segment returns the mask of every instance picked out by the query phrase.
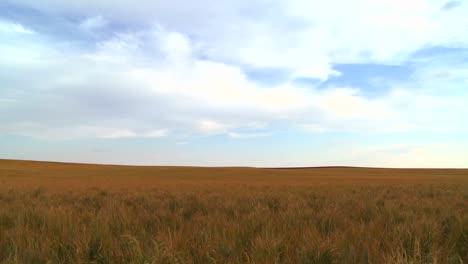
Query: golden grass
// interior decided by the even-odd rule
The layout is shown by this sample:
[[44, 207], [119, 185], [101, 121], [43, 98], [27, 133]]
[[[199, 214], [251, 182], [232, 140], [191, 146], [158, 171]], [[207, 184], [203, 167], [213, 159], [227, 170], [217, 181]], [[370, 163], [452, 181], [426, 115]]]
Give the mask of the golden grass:
[[337, 168], [289, 169], [159, 167], [111, 166], [0, 160], [0, 263], [468, 263], [468, 170]]

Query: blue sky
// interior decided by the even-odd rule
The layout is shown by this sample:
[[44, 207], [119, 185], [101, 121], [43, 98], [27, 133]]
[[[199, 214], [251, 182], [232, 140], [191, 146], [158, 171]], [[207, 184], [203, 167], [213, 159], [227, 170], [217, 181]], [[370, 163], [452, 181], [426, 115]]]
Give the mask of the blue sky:
[[311, 166], [334, 165], [399, 167], [468, 167], [468, 27], [468, 4], [462, 1], [384, 0], [322, 1], [291, 0], [155, 1], [59, 1], [5, 0], [0, 2], [0, 158], [8, 158], [122, 164], [228, 166]]

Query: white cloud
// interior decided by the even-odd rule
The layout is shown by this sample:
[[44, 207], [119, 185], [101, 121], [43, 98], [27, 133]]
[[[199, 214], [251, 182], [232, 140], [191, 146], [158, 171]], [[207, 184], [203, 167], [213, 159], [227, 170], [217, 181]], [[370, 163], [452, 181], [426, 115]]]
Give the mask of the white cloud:
[[[370, 131], [374, 132], [397, 131], [464, 131], [468, 128], [456, 121], [467, 96], [451, 97], [428, 93], [427, 89], [414, 90], [414, 85], [420, 85], [419, 78], [425, 78], [428, 74], [415, 75], [417, 79], [401, 87], [395, 87], [386, 97], [366, 98], [357, 87], [333, 87], [322, 90], [300, 87], [288, 83], [276, 86], [262, 86], [250, 80], [240, 67], [210, 60], [196, 58], [192, 48], [198, 44], [181, 33], [164, 30], [160, 27], [156, 29], [116, 35], [111, 39], [98, 43], [94, 51], [77, 51], [71, 54], [58, 51], [41, 53], [50, 60], [46, 69], [39, 69], [27, 64], [17, 72], [12, 72], [16, 88], [30, 90], [30, 79], [36, 80], [37, 90], [43, 92], [35, 101], [26, 97], [19, 98], [12, 93], [3, 99], [17, 104], [10, 103], [6, 111], [11, 114], [11, 121], [3, 123], [4, 130], [14, 133], [54, 137], [63, 134], [73, 137], [145, 137], [166, 135], [158, 128], [162, 126], [177, 133], [227, 134], [232, 137], [248, 137], [256, 134], [257, 124], [262, 123], [262, 131], [273, 125], [283, 127], [301, 127], [310, 132], [342, 131]], [[110, 120], [103, 131], [95, 132], [79, 129], [73, 132], [62, 130], [60, 122], [70, 124], [70, 131], [75, 127], [93, 127], [102, 119]], [[39, 43], [38, 47], [33, 46], [30, 52], [35, 55], [45, 50]], [[24, 109], [33, 109], [38, 115], [21, 115]], [[33, 122], [34, 126], [17, 126], [21, 122]], [[21, 70], [29, 73], [29, 79], [23, 79]], [[433, 72], [435, 67], [428, 67], [421, 72]], [[153, 53], [145, 52], [148, 45], [153, 47]], [[451, 77], [458, 78], [465, 73], [461, 71]], [[247, 134], [240, 133], [245, 129], [255, 130]], [[52, 97], [58, 104], [49, 104]], [[58, 126], [50, 123], [46, 117], [55, 122]]]
[[[390, 62], [399, 62], [412, 52], [428, 44], [453, 44], [452, 38], [457, 36], [460, 31], [460, 25], [466, 24], [467, 18], [459, 13], [453, 14], [441, 14], [440, 9], [444, 1], [379, 1], [361, 0], [342, 2], [344, 1], [327, 1], [326, 3], [297, 0], [288, 5], [291, 13], [313, 23], [317, 29], [304, 31], [303, 40], [319, 36], [320, 41], [328, 44], [324, 51], [333, 56], [333, 61], [365, 61]], [[326, 32], [318, 35], [313, 32]], [[453, 26], [457, 30], [452, 30]]]
[[386, 106], [385, 103], [379, 100], [371, 100], [360, 96], [357, 89], [347, 88], [330, 89], [325, 93], [319, 101], [319, 106], [326, 112], [338, 117], [348, 118], [349, 117], [381, 118], [387, 118], [393, 114], [393, 111]]
[[225, 132], [229, 126], [212, 120], [206, 119], [198, 122], [198, 127], [201, 132], [208, 134], [217, 134]]
[[[410, 55], [422, 47], [468, 47], [468, 5], [462, 2], [439, 0], [392, 1], [370, 0], [338, 1], [275, 0], [259, 1], [238, 0], [210, 1], [137, 1], [82, 0], [78, 6], [65, 1], [6, 0], [13, 8], [6, 14], [0, 10], [0, 16], [16, 17], [19, 21], [1, 20], [0, 25], [0, 113], [0, 134], [31, 136], [67, 144], [78, 138], [99, 138], [100, 143], [111, 144], [113, 139], [152, 138], [151, 142], [172, 142], [181, 148], [166, 148], [162, 154], [150, 146], [132, 146], [135, 155], [130, 155], [126, 148], [119, 153], [82, 155], [81, 159], [92, 162], [98, 158], [114, 163], [119, 162], [152, 163], [156, 160], [162, 164], [299, 166], [316, 165], [346, 165], [419, 167], [440, 166], [466, 167], [467, 145], [454, 136], [468, 132], [467, 116], [468, 86], [466, 52], [414, 58]], [[315, 85], [340, 74], [333, 66], [338, 63], [404, 64], [414, 70], [408, 77], [388, 84], [389, 88], [370, 96], [365, 91], [370, 87], [338, 86], [319, 87]], [[272, 78], [269, 70], [285, 72], [280, 81], [270, 82], [257, 79], [252, 72], [267, 72], [266, 78]], [[343, 140], [336, 143], [325, 141], [335, 136], [335, 132], [354, 132], [356, 142]], [[223, 148], [208, 146], [209, 136], [215, 135], [232, 138], [223, 142]], [[430, 139], [412, 144], [400, 143], [402, 135], [417, 135], [406, 142], [418, 141], [420, 135], [435, 135]], [[301, 85], [297, 78], [318, 79]], [[202, 138], [204, 151], [196, 151]], [[343, 79], [353, 73], [343, 71]]]
[[93, 16], [95, 17], [90, 17], [85, 19], [79, 24], [79, 28], [87, 32], [91, 32], [98, 29], [102, 28], [108, 24], [107, 20], [102, 16]]
[[[5, 55], [0, 64], [8, 75], [8, 85], [25, 94], [9, 91], [3, 99], [11, 103], [1, 109], [11, 117], [0, 125], [1, 131], [37, 136], [53, 137], [64, 133], [72, 137], [142, 137], [167, 135], [161, 127], [172, 133], [201, 134], [224, 134], [236, 138], [259, 135], [254, 124], [263, 123], [262, 131], [274, 127], [297, 127], [314, 132], [341, 131], [466, 131], [468, 127], [456, 121], [465, 111], [466, 94], [452, 96], [435, 93], [435, 86], [453, 87], [466, 80], [466, 72], [463, 68], [453, 69], [449, 63], [421, 67], [409, 82], [391, 89], [390, 93], [374, 98], [365, 97], [359, 87], [328, 87], [322, 91], [313, 87], [301, 87], [289, 81], [275, 85], [258, 84], [245, 73], [245, 67], [277, 67], [291, 70], [290, 79], [304, 77], [325, 80], [331, 76], [341, 74], [331, 67], [335, 62], [371, 62], [400, 63], [407, 55], [423, 46], [432, 44], [467, 45], [466, 35], [460, 34], [466, 25], [465, 4], [441, 14], [442, 1], [371, 1], [359, 0], [350, 2], [334, 1], [324, 3], [295, 0], [291, 2], [271, 2], [271, 9], [244, 9], [251, 4], [244, 2], [221, 2], [219, 9], [210, 5], [186, 21], [167, 11], [185, 9], [162, 3], [131, 4], [84, 1], [76, 11], [63, 3], [40, 4], [21, 2], [52, 14], [77, 12], [85, 18], [76, 26], [84, 30], [102, 29], [114, 21], [138, 25], [138, 29], [117, 31], [95, 43], [94, 48], [72, 46], [65, 48], [39, 33], [34, 34], [37, 39], [32, 43], [18, 37], [10, 43], [0, 44], [0, 52]], [[26, 26], [2, 23], [0, 27], [1, 32], [15, 32], [28, 31]], [[100, 120], [107, 120], [98, 131], [82, 127], [96, 127]], [[435, 80], [438, 75], [442, 79], [436, 84], [426, 80]], [[66, 123], [69, 128], [64, 130], [61, 123]], [[17, 65], [13, 71], [9, 65]]]
[[137, 135], [135, 132], [128, 130], [115, 130], [102, 135], [97, 136], [99, 137], [112, 139], [117, 138], [135, 137]]
[[233, 132], [229, 132], [227, 133], [229, 137], [237, 139], [248, 138], [254, 138], [263, 137], [267, 137], [272, 135], [272, 133], [241, 133]]
[[161, 49], [165, 54], [170, 62], [175, 62], [182, 61], [186, 60], [191, 57], [192, 53], [191, 43], [187, 37], [179, 33], [175, 32], [170, 32], [166, 33], [160, 29], [159, 35], [159, 41], [160, 41], [159, 45]]
[[143, 132], [137, 132], [130, 130], [125, 129], [117, 130], [111, 130], [107, 129], [106, 133], [101, 133], [94, 136], [96, 136], [102, 138], [113, 138], [111, 139], [119, 138], [140, 137], [149, 137], [147, 138], [163, 137], [168, 135], [168, 131], [164, 129], [154, 130]]
[[372, 166], [414, 168], [435, 168], [439, 167], [454, 168], [466, 168], [468, 164], [465, 158], [468, 153], [466, 144], [442, 143], [438, 143], [436, 144], [413, 144], [385, 145], [365, 147], [359, 150], [355, 150], [356, 159], [361, 159], [361, 164], [369, 164]]
[[33, 31], [29, 29], [24, 27], [23, 25], [16, 23], [12, 23], [4, 21], [0, 21], [0, 32], [10, 33], [29, 34], [34, 34], [34, 32]]
[[16, 4], [30, 7], [52, 15], [60, 14], [65, 15], [73, 14], [86, 17], [80, 24], [86, 28], [97, 28], [107, 23], [107, 19], [130, 25], [164, 25], [171, 33], [163, 40], [167, 56], [189, 56], [193, 51], [194, 44], [186, 36], [197, 39], [197, 50], [209, 58], [252, 67], [276, 67], [287, 68], [292, 71], [291, 78], [302, 77], [316, 78], [324, 80], [337, 73], [332, 67], [333, 62], [354, 62], [401, 63], [408, 55], [422, 47], [430, 45], [468, 46], [468, 37], [466, 33], [468, 5], [460, 4], [449, 10], [440, 10], [448, 4], [446, 0], [379, 1], [367, 0], [343, 1], [339, 0], [324, 1], [293, 0], [289, 1], [246, 1], [230, 0], [218, 1], [215, 6], [209, 1], [201, 0], [191, 3], [180, 1], [163, 2], [159, 1], [122, 1], [118, 3], [107, 0], [97, 2], [93, 1], [81, 1], [79, 6], [48, 0], [37, 2], [25, 0], [17, 0]]
[[[48, 1], [39, 4], [19, 0], [19, 2], [53, 14], [64, 13], [95, 14], [88, 19], [90, 25], [102, 24], [99, 12], [105, 12], [113, 19], [129, 23], [158, 23], [180, 32], [202, 38], [208, 54], [256, 66], [278, 66], [291, 68], [297, 71], [297, 75], [305, 74], [310, 77], [325, 78], [334, 72], [330, 68], [330, 62], [349, 60], [397, 61], [410, 52], [428, 44], [436, 44], [463, 38], [460, 33], [466, 25], [466, 5], [461, 5], [447, 12], [441, 12], [440, 8], [445, 5], [445, 1], [381, 1], [359, 0], [345, 2], [336, 0], [326, 2], [297, 0], [285, 2], [279, 1], [259, 2], [243, 1], [221, 1], [214, 5], [202, 2], [190, 4], [178, 1], [167, 3], [142, 1], [137, 3], [102, 1], [98, 3], [83, 1], [78, 7], [67, 4]], [[256, 11], [248, 13], [249, 8]]]

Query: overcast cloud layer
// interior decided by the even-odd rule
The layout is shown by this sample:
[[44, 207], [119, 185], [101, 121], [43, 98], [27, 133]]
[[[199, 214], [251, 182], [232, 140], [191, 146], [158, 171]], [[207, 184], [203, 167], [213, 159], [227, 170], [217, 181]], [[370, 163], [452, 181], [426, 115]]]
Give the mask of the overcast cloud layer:
[[468, 150], [468, 31], [468, 4], [461, 1], [392, 0], [314, 1], [295, 0], [225, 1], [102, 1], [4, 0], [0, 4], [0, 157], [136, 164], [288, 166], [343, 165], [414, 167], [467, 167]]

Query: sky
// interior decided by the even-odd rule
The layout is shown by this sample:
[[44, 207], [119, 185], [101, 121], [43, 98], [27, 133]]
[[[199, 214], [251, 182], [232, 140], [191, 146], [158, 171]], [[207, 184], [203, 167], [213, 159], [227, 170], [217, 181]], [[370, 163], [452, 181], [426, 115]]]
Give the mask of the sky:
[[448, 0], [325, 0], [196, 0], [192, 1], [96, 0], [66, 1], [44, 0], [1, 0], [0, 5], [0, 158], [143, 165], [248, 166], [334, 166], [417, 167], [468, 167], [468, 2]]

